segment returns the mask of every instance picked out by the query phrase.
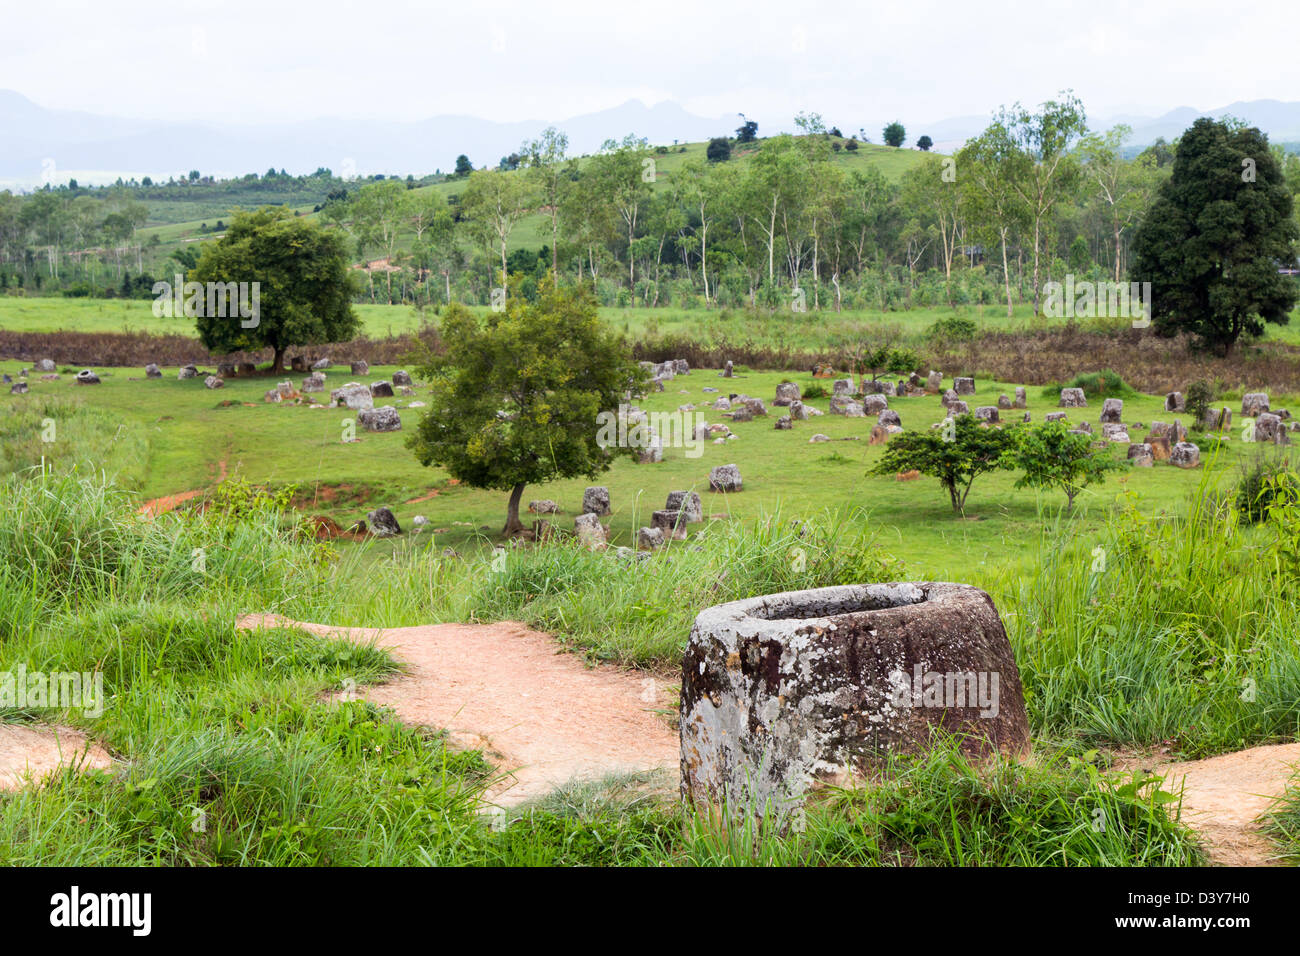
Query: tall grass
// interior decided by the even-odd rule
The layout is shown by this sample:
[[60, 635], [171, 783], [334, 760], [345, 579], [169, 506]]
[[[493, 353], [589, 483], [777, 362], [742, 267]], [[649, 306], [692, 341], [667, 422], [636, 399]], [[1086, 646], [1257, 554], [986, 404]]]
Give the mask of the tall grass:
[[1196, 757], [1278, 739], [1294, 739], [1300, 731], [1300, 610], [1294, 598], [1295, 581], [1283, 560], [1295, 539], [1280, 526], [1253, 528], [1240, 520], [1236, 511], [1213, 492], [1216, 470], [1210, 466], [1184, 512], [1171, 516], [1146, 517], [1130, 504], [1120, 509], [1099, 534], [1086, 534], [1059, 520], [1041, 531], [1035, 572], [1003, 586], [1012, 599], [1003, 609], [1008, 618], [1033, 724], [1041, 732], [1123, 747], [1166, 747], [1175, 756]]

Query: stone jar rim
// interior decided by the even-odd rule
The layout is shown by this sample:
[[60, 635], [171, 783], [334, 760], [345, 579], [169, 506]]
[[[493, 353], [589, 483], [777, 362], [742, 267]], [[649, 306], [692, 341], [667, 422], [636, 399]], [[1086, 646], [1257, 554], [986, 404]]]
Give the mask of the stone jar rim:
[[739, 631], [789, 634], [806, 628], [830, 626], [846, 618], [861, 619], [862, 615], [885, 612], [923, 613], [924, 606], [950, 606], [972, 602], [982, 606], [990, 603], [987, 594], [972, 585], [948, 582], [890, 582], [886, 583], [845, 585], [785, 592], [730, 602], [705, 609], [695, 619], [694, 630], [701, 632]]

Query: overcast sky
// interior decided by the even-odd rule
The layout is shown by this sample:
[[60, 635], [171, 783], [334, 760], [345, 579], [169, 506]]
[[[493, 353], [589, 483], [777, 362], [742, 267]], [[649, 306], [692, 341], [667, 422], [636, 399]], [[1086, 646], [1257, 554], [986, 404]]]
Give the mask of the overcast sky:
[[1182, 105], [1208, 110], [1242, 99], [1300, 100], [1294, 5], [1193, 0], [1111, 0], [1075, 5], [1053, 1], [936, 3], [922, 0], [826, 3], [783, 0], [547, 0], [443, 3], [384, 0], [326, 0], [290, 5], [268, 0], [44, 0], [34, 5], [5, 0], [0, 57], [0, 87], [16, 90], [42, 105], [134, 117], [261, 121], [327, 116], [417, 119], [454, 112], [498, 120], [560, 120], [639, 98], [650, 104], [669, 99], [702, 116], [733, 116], [741, 110], [767, 130], [789, 127], [794, 112], [813, 109], [846, 131], [884, 117], [917, 124], [967, 114], [986, 115], [1003, 102], [1037, 103], [1064, 88], [1074, 88], [1094, 120], [1120, 113], [1157, 114]]

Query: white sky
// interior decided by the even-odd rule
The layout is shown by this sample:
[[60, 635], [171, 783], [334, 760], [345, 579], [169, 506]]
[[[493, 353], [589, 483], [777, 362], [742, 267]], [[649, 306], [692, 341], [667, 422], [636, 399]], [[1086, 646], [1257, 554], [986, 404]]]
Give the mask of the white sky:
[[1063, 88], [1074, 88], [1093, 119], [1128, 112], [1155, 115], [1181, 105], [1209, 110], [1242, 99], [1300, 100], [1294, 5], [1271, 0], [1241, 4], [1202, 0], [1100, 0], [1095, 3], [898, 0], [827, 3], [805, 0], [545, 0], [441, 3], [410, 0], [327, 0], [290, 4], [267, 0], [43, 0], [39, 4], [3, 0], [0, 87], [16, 90], [43, 106], [135, 117], [266, 122], [320, 116], [416, 119], [456, 112], [497, 120], [560, 120], [639, 98], [651, 104], [669, 99], [704, 117], [746, 113], [766, 130], [789, 127], [794, 112], [813, 109], [846, 130], [894, 116], [912, 125], [968, 114], [986, 115], [1002, 103], [1038, 103]]

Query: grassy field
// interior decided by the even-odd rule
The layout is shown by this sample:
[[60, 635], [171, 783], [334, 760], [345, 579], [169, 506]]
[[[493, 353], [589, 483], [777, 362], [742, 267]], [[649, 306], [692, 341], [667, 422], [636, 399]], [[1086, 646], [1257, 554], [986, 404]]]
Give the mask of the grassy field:
[[[1017, 305], [1009, 319], [1004, 305], [972, 305], [954, 307], [920, 307], [904, 311], [856, 310], [766, 314], [742, 311], [668, 308], [600, 308], [600, 315], [615, 330], [633, 339], [657, 336], [677, 336], [705, 341], [745, 342], [802, 349], [832, 348], [861, 341], [865, 337], [897, 334], [901, 339], [918, 341], [936, 321], [954, 315], [970, 318], [983, 330], [1031, 330], [1062, 325], [1066, 320], [1033, 316], [1030, 305]], [[0, 296], [0, 329], [22, 332], [137, 332], [195, 335], [193, 319], [155, 317], [151, 301], [139, 300]], [[360, 304], [353, 306], [362, 322], [362, 334], [373, 339], [409, 333], [438, 320], [436, 315], [405, 305]], [[1269, 326], [1261, 344], [1274, 342], [1300, 345], [1300, 308], [1287, 326]]]
[[[587, 484], [607, 484], [613, 501], [612, 540], [626, 546], [673, 489], [701, 491], [707, 512], [719, 521], [750, 519], [778, 510], [795, 516], [832, 512], [845, 527], [867, 529], [885, 549], [906, 561], [915, 575], [966, 580], [986, 566], [1016, 565], [1039, 527], [1040, 508], [1055, 509], [1057, 500], [1012, 488], [1014, 474], [998, 473], [979, 479], [963, 518], [956, 518], [933, 479], [905, 482], [865, 474], [883, 452], [866, 441], [874, 419], [825, 415], [782, 432], [772, 427], [779, 410], [769, 405], [769, 416], [734, 425], [735, 441], [665, 450], [664, 462], [644, 465], [622, 458], [601, 478], [564, 480], [528, 488], [523, 499], [550, 498], [560, 503], [562, 525], [570, 525]], [[441, 469], [421, 467], [404, 444], [405, 433], [357, 433], [357, 443], [343, 443], [344, 429], [354, 416], [346, 410], [265, 404], [262, 397], [273, 378], [231, 379], [218, 392], [203, 388], [202, 380], [178, 381], [173, 373], [148, 381], [139, 370], [117, 369], [102, 373], [102, 386], [76, 387], [67, 375], [59, 382], [32, 381], [27, 397], [0, 396], [11, 408], [67, 396], [94, 406], [148, 445], [146, 466], [133, 456], [133, 483], [143, 499], [209, 487], [225, 474], [260, 483], [300, 485], [304, 507], [349, 524], [380, 504], [390, 507], [405, 526], [418, 513], [428, 517], [435, 532], [414, 545], [429, 549], [464, 548], [496, 541], [504, 520], [504, 495], [453, 484]], [[1197, 484], [1199, 474], [1164, 465], [1127, 472], [1082, 496], [1082, 521], [1099, 522], [1119, 493], [1135, 492], [1151, 514], [1176, 509]], [[711, 370], [696, 370], [640, 404], [648, 412], [671, 412], [689, 403], [709, 422], [728, 422], [707, 406], [717, 395], [702, 388], [727, 388], [771, 401], [782, 373], [740, 373], [728, 383]], [[942, 419], [938, 397], [891, 398], [906, 427], [922, 429]], [[745, 491], [731, 496], [707, 492], [710, 467], [735, 462], [745, 479]], [[1128, 422], [1168, 421], [1160, 398], [1146, 396], [1125, 403]], [[1000, 393], [1013, 393], [1013, 383], [980, 382], [971, 404], [995, 404]], [[1028, 405], [1036, 421], [1057, 405], [1033, 388]], [[345, 369], [328, 374], [327, 389], [351, 380]], [[1099, 401], [1084, 412], [1098, 432]], [[391, 376], [394, 368], [371, 368], [370, 380]], [[834, 441], [810, 445], [807, 438], [820, 431]], [[402, 411], [409, 432], [421, 410]], [[806, 389], [815, 381], [805, 374], [789, 376]], [[0, 362], [0, 370], [16, 375], [20, 363]], [[1231, 460], [1244, 453], [1238, 441], [1225, 455]], [[375, 542], [379, 550], [410, 545]], [[825, 411], [825, 399], [810, 402]], [[1135, 441], [1146, 429], [1133, 429]]]

